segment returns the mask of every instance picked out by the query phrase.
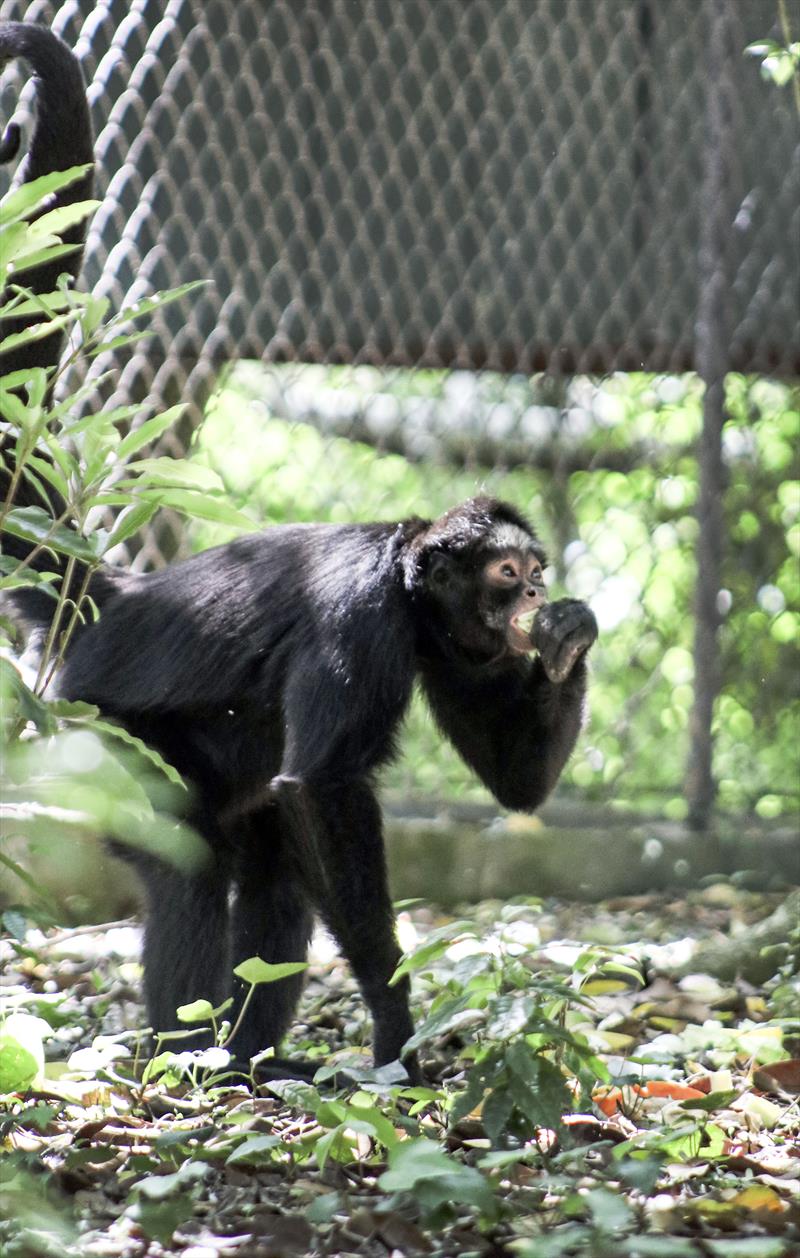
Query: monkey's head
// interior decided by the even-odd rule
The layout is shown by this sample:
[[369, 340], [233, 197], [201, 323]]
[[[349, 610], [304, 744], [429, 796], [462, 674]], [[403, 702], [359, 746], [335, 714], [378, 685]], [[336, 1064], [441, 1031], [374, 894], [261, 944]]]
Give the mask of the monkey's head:
[[406, 586], [420, 596], [438, 639], [451, 649], [459, 647], [477, 660], [493, 661], [525, 654], [533, 650], [531, 632], [536, 612], [548, 601], [544, 583], [545, 553], [528, 522], [513, 508], [492, 498], [476, 498], [448, 512], [418, 535], [410, 547], [415, 564], [406, 567]]

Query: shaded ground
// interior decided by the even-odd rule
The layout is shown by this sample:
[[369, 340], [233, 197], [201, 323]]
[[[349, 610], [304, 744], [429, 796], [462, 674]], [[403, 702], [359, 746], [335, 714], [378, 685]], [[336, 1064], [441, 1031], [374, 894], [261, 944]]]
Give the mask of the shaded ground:
[[[2, 944], [2, 1005], [47, 1020], [47, 1070], [0, 1108], [4, 1145], [0, 1255], [97, 1255], [265, 1258], [269, 1255], [462, 1253], [645, 1258], [769, 1258], [800, 1254], [800, 1027], [796, 989], [787, 975], [760, 990], [741, 980], [723, 984], [708, 975], [667, 976], [689, 958], [695, 941], [750, 931], [781, 900], [717, 883], [681, 899], [663, 895], [620, 899], [599, 905], [483, 903], [456, 922], [416, 906], [400, 914], [404, 946], [419, 950], [415, 989], [428, 1030], [420, 1047], [431, 1087], [405, 1090], [368, 1070], [348, 1096], [292, 1083], [254, 1097], [211, 1070], [180, 1071], [176, 1062], [157, 1081], [137, 1082], [128, 1059], [140, 1019], [136, 929], [130, 925], [38, 935]], [[365, 1048], [349, 1068], [368, 1067], [369, 1026], [347, 970], [320, 938], [291, 1047], [307, 1055]], [[492, 1067], [470, 1101], [462, 1102], [465, 1080], [486, 1070]], [[554, 1027], [577, 1039], [562, 1055]]]

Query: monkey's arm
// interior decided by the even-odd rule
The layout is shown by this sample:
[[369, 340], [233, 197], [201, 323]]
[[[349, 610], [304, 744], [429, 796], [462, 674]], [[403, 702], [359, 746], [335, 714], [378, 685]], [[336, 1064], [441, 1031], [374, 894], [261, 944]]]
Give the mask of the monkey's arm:
[[437, 722], [465, 760], [504, 806], [518, 810], [532, 810], [539, 806], [555, 786], [573, 748], [583, 722], [587, 675], [585, 653], [598, 634], [592, 611], [576, 600], [566, 599], [546, 606], [536, 617], [533, 638], [540, 653], [536, 659], [511, 661], [506, 669], [453, 668], [439, 663], [426, 664], [422, 670], [423, 684]]

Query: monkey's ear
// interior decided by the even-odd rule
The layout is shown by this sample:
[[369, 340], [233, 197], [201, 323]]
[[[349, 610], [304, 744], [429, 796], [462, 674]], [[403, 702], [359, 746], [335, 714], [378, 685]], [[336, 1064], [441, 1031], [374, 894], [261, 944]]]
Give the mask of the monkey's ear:
[[440, 551], [436, 551], [431, 556], [428, 562], [425, 576], [426, 582], [431, 588], [441, 589], [450, 584], [454, 570], [454, 562], [452, 557]]

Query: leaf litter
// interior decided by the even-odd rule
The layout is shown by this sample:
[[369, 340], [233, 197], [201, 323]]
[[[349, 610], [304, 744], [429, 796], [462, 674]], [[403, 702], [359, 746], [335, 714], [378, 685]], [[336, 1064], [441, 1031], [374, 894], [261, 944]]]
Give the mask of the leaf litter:
[[[325, 1084], [282, 1083], [252, 1091], [220, 1070], [200, 1068], [141, 1081], [146, 1056], [136, 1050], [139, 1007], [138, 929], [132, 924], [25, 934], [2, 943], [1, 1003], [45, 1054], [27, 1083], [8, 1088], [20, 1060], [0, 1038], [0, 1075], [10, 1061], [1, 1108], [0, 1255], [231, 1258], [325, 1254], [455, 1254], [637, 1258], [779, 1258], [800, 1254], [800, 1005], [789, 966], [765, 987], [690, 970], [694, 947], [766, 917], [780, 898], [727, 887], [674, 896], [637, 896], [600, 904], [485, 902], [454, 919], [421, 905], [401, 911], [401, 934], [421, 959], [415, 980], [426, 1087], [410, 1088], [370, 1070], [368, 1019], [348, 971], [325, 939], [318, 940], [289, 1052], [345, 1065], [354, 1085], [338, 1093]], [[575, 1001], [561, 1000], [559, 984], [571, 984]], [[564, 1045], [555, 1040], [552, 1025], [564, 1027]], [[560, 1023], [546, 1021], [558, 1006]]]

